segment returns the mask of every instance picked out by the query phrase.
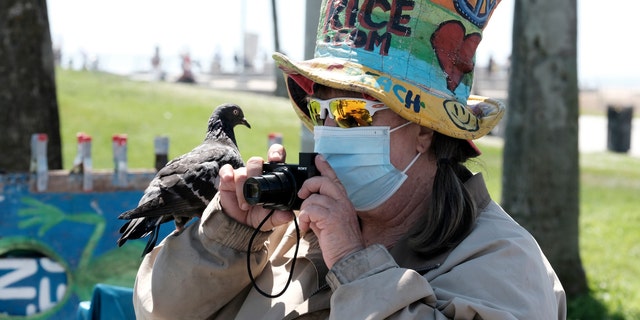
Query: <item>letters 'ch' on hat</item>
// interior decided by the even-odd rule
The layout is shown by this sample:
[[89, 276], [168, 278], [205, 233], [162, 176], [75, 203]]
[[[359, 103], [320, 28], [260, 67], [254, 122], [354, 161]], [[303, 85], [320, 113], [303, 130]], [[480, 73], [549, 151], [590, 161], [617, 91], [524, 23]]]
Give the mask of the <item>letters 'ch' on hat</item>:
[[470, 140], [479, 138], [490, 132], [501, 119], [505, 109], [499, 100], [470, 95], [475, 61], [475, 52], [482, 37], [482, 31], [500, 0], [323, 0], [317, 35], [314, 59], [296, 62], [277, 52], [272, 56], [285, 75], [288, 91], [298, 115], [309, 129], [313, 129], [303, 97], [313, 92], [313, 83], [340, 89], [361, 92], [383, 102], [403, 118], [452, 137]]

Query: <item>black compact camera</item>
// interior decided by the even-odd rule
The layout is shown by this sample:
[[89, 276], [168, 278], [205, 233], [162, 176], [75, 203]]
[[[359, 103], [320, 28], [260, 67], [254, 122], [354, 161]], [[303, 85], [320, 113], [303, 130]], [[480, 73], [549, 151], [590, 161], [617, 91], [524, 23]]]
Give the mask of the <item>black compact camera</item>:
[[263, 164], [263, 175], [249, 178], [245, 182], [243, 188], [243, 193], [247, 202], [252, 205], [260, 205], [266, 208], [280, 210], [298, 210], [303, 200], [297, 197], [297, 193], [300, 189], [304, 181], [312, 177], [320, 175], [315, 166], [314, 160], [317, 153], [299, 153], [299, 158], [300, 164], [272, 163], [267, 162]]

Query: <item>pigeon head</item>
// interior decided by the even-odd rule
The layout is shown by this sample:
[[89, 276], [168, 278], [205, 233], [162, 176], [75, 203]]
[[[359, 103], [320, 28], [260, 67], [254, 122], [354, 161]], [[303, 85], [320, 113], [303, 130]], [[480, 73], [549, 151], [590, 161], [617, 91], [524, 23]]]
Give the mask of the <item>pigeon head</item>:
[[209, 120], [208, 127], [208, 133], [207, 137], [220, 135], [221, 131], [227, 136], [236, 144], [234, 131], [234, 127], [241, 124], [249, 128], [252, 128], [246, 119], [245, 119], [243, 111], [240, 107], [234, 104], [224, 104], [217, 107], [214, 111]]

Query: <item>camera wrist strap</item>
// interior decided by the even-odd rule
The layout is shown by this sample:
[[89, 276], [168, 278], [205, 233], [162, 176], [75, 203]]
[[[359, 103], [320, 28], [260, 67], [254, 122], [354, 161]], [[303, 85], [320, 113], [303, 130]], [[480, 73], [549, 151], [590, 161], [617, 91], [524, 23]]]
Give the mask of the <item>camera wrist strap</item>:
[[247, 269], [249, 277], [254, 288], [261, 294], [266, 297], [271, 298], [276, 298], [281, 296], [287, 289], [292, 280], [295, 264], [297, 257], [300, 240], [300, 233], [299, 226], [297, 222], [295, 214], [291, 211], [293, 218], [293, 222], [295, 226], [296, 234], [296, 246], [294, 252], [294, 257], [291, 262], [291, 267], [288, 279], [282, 291], [274, 295], [268, 293], [262, 290], [257, 284], [251, 270], [250, 264], [251, 258], [250, 260], [252, 245], [254, 240], [261, 228], [270, 218], [274, 213], [276, 209], [272, 209], [266, 217], [262, 220], [258, 226], [254, 231], [249, 241], [247, 253]]

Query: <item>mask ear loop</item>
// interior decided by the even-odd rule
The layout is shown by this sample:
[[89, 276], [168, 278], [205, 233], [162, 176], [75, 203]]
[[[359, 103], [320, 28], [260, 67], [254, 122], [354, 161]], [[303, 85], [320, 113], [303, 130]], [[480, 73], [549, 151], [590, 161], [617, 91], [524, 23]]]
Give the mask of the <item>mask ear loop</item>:
[[422, 154], [423, 153], [418, 153], [407, 166], [402, 172], [404, 175], [409, 170]]
[[[421, 153], [418, 153], [407, 166], [402, 172], [404, 175], [409, 170], [421, 155]], [[398, 130], [411, 124], [412, 123], [411, 121], [407, 121], [407, 122], [392, 129], [390, 129], [390, 133]]]
[[249, 277], [254, 288], [262, 295], [269, 298], [275, 298], [279, 297], [284, 294], [288, 287], [292, 281], [296, 259], [297, 257], [300, 240], [300, 230], [295, 215], [292, 211], [294, 225], [295, 225], [297, 241], [296, 239], [296, 246], [294, 252], [294, 257], [291, 262], [291, 266], [289, 276], [287, 281], [283, 289], [278, 294], [272, 295], [266, 292], [259, 288], [251, 271], [251, 258], [250, 260], [251, 253], [251, 249], [255, 238], [263, 225], [268, 221], [275, 211], [273, 208], [266, 217], [262, 220], [258, 226], [254, 231], [249, 241], [247, 253], [247, 269]]
[[391, 133], [398, 130], [411, 124], [413, 123], [411, 121], [407, 121], [407, 122], [394, 128], [389, 131]]

